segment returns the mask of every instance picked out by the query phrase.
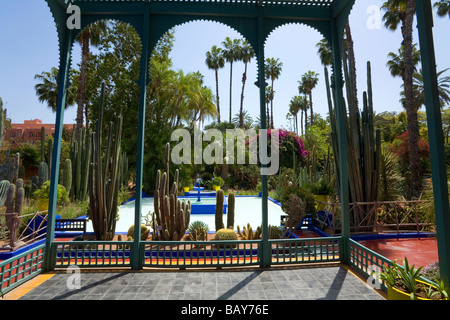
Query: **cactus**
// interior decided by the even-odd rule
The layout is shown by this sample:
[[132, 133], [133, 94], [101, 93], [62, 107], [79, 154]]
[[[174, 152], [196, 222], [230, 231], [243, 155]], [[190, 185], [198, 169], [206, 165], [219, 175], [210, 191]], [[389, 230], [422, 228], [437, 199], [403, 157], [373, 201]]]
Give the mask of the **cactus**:
[[20, 154], [18, 153], [17, 152], [11, 162], [10, 157], [11, 159], [10, 152], [9, 148], [6, 152], [6, 162], [2, 165], [0, 165], [0, 180], [7, 180], [11, 183], [16, 183], [14, 182], [18, 179], [20, 163]]
[[219, 189], [216, 194], [216, 199], [215, 218], [215, 230], [223, 229], [224, 227], [223, 220], [224, 200], [224, 191], [221, 189]]
[[[227, 229], [223, 228], [216, 231], [214, 241], [236, 241], [238, 240], [238, 236], [236, 232], [235, 231], [231, 229]], [[223, 245], [216, 245], [216, 247], [221, 248], [236, 247], [236, 244], [231, 245], [227, 244]]]
[[41, 161], [39, 165], [38, 172], [38, 181], [37, 187], [40, 188], [45, 182], [49, 180], [49, 169], [47, 164], [45, 161]]
[[48, 150], [47, 154], [48, 162], [47, 160], [49, 172], [50, 174], [52, 166], [52, 161], [53, 143], [53, 139], [49, 139], [48, 142]]
[[25, 177], [25, 167], [22, 165], [20, 165], [18, 171], [18, 178], [24, 179]]
[[120, 174], [121, 150], [122, 116], [116, 117], [115, 123], [111, 122], [110, 123], [105, 147], [102, 143], [102, 127], [105, 87], [103, 82], [101, 90], [101, 100], [99, 110], [99, 117], [96, 124], [96, 131], [90, 134], [91, 144], [91, 148], [88, 186], [89, 192], [90, 214], [95, 235], [97, 240], [112, 240], [115, 234], [118, 206], [118, 197], [121, 179]]
[[[150, 233], [150, 230], [146, 225], [142, 224], [141, 223], [141, 228], [140, 232], [141, 236], [141, 240], [144, 241], [147, 239]], [[133, 238], [134, 236], [134, 225], [128, 229], [127, 235], [127, 239], [129, 237]]]
[[25, 191], [23, 187], [17, 188], [15, 184], [10, 184], [7, 191], [5, 203], [6, 207], [6, 224], [10, 232], [10, 247], [13, 248], [17, 237], [17, 230], [20, 222], [20, 218], [22, 214], [23, 207], [25, 195]]
[[[154, 235], [153, 240], [160, 239], [164, 241], [176, 240], [177, 241], [181, 240], [185, 234], [189, 225], [191, 209], [191, 205], [190, 201], [186, 202], [185, 200], [181, 201], [177, 199], [178, 189], [178, 180], [179, 172], [177, 168], [174, 177], [174, 181], [170, 191], [169, 184], [169, 172], [165, 171], [162, 175], [160, 170], [157, 171], [156, 178], [156, 183], [154, 195], [154, 207], [153, 220], [156, 225], [153, 225]], [[169, 170], [169, 164], [170, 144], [167, 142], [165, 152], [165, 170]]]
[[245, 240], [252, 240], [257, 239], [260, 237], [261, 233], [261, 228], [259, 225], [254, 233], [253, 230], [249, 223], [248, 223], [246, 228], [244, 225], [242, 232], [241, 231], [239, 227], [240, 226], [237, 226], [238, 234]]
[[190, 240], [193, 241], [207, 241], [207, 238], [208, 232], [206, 228], [202, 226], [199, 226], [199, 227], [189, 233]]
[[217, 230], [215, 236], [214, 240], [217, 241], [227, 241], [225, 240], [233, 241], [238, 240], [238, 238], [237, 233], [234, 231], [235, 230], [222, 228], [222, 229]]
[[72, 162], [70, 159], [66, 159], [65, 162], [65, 164], [63, 170], [62, 180], [62, 184], [66, 189], [67, 193], [70, 194], [72, 186]]
[[2, 207], [6, 204], [5, 203], [7, 197], [7, 194], [10, 184], [9, 180], [4, 180], [0, 181], [0, 207]]
[[229, 228], [233, 229], [234, 227], [235, 209], [235, 195], [234, 193], [230, 193], [228, 196], [228, 206], [227, 211], [228, 209], [227, 220], [227, 228]]
[[70, 154], [72, 165], [72, 178], [71, 198], [74, 200], [78, 200], [82, 201], [86, 200], [88, 192], [89, 165], [91, 154], [91, 143], [90, 134], [86, 134], [86, 128], [76, 129], [76, 125], [74, 125], [70, 147]]
[[[344, 73], [347, 92], [348, 109], [346, 122], [347, 124], [347, 142], [350, 202], [372, 202], [377, 201], [378, 191], [380, 159], [381, 149], [381, 137], [380, 130], [374, 130], [374, 118], [372, 94], [371, 71], [370, 61], [367, 64], [367, 81], [368, 91], [363, 93], [363, 109], [361, 114], [357, 105], [356, 97], [354, 97], [347, 65], [344, 62]], [[337, 137], [337, 125], [333, 109], [327, 70], [325, 67], [325, 74], [328, 100], [332, 133], [331, 131], [332, 144], [335, 161], [336, 180], [338, 195], [340, 190], [339, 181], [339, 153]], [[352, 216], [350, 221], [354, 221], [355, 226], [366, 225], [368, 226], [373, 225], [373, 220], [376, 216], [369, 218], [365, 216], [365, 212], [371, 212], [368, 208], [357, 209], [351, 212]]]

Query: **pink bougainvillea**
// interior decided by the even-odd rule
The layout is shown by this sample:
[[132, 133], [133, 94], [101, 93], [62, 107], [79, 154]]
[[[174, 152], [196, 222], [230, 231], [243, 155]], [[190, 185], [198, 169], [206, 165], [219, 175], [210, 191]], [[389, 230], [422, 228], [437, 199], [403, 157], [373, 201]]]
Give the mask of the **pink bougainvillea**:
[[[274, 129], [274, 131], [278, 131], [279, 139], [280, 150], [287, 149], [290, 143], [296, 149], [297, 155], [303, 158], [307, 158], [308, 152], [306, 151], [302, 140], [296, 133], [287, 131], [282, 129]], [[272, 129], [267, 129], [267, 140], [269, 144], [271, 140]], [[246, 142], [252, 142], [260, 136], [258, 135], [257, 137]]]

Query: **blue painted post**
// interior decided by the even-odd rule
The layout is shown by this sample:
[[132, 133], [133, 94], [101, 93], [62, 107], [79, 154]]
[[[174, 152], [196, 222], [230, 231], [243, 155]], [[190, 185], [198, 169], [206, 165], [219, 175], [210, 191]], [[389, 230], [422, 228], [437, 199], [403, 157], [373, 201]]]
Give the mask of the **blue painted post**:
[[420, 47], [425, 94], [425, 99], [431, 160], [432, 178], [434, 197], [435, 216], [440, 274], [441, 279], [449, 285], [450, 279], [450, 215], [448, 191], [446, 165], [444, 150], [444, 141], [442, 129], [441, 110], [439, 97], [433, 36], [432, 30], [433, 26], [432, 6], [430, 0], [415, 0], [419, 33]]
[[136, 180], [135, 203], [135, 221], [133, 250], [131, 252], [131, 265], [134, 270], [142, 269], [142, 262], [140, 253], [141, 249], [141, 236], [140, 232], [142, 204], [143, 165], [144, 145], [145, 121], [146, 93], [148, 68], [149, 66], [149, 44], [150, 14], [148, 8], [147, 8], [143, 17], [144, 21], [143, 37], [142, 42], [142, 49], [139, 84], [140, 88], [139, 107], [138, 140], [136, 162]]
[[52, 158], [51, 179], [49, 199], [49, 203], [47, 221], [46, 247], [45, 251], [43, 267], [43, 271], [49, 271], [53, 269], [51, 248], [54, 240], [55, 219], [57, 200], [57, 189], [59, 178], [62, 132], [64, 119], [64, 113], [66, 102], [66, 96], [71, 57], [71, 53], [73, 38], [73, 31], [71, 30], [65, 34], [64, 42], [61, 46], [60, 61], [60, 66], [58, 76], [58, 95], [55, 128], [53, 147]]
[[349, 253], [350, 244], [349, 243], [350, 236], [349, 191], [349, 177], [348, 168], [347, 145], [346, 108], [343, 93], [342, 53], [341, 55], [342, 41], [342, 35], [343, 31], [340, 33], [336, 19], [332, 19], [330, 26], [331, 28], [333, 56], [334, 82], [334, 87], [336, 94], [336, 99], [335, 103], [336, 109], [336, 115], [338, 142], [339, 161], [340, 173], [340, 197], [342, 221], [342, 243], [341, 262], [348, 263], [350, 258]]

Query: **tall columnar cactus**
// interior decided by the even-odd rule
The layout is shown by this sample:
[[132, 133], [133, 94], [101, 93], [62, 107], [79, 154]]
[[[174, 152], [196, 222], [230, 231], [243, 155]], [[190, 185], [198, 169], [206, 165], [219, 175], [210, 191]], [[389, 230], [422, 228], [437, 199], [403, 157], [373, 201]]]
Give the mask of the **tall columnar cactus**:
[[86, 128], [76, 129], [76, 126], [74, 125], [70, 147], [70, 153], [72, 165], [72, 191], [71, 195], [72, 199], [82, 201], [86, 200], [88, 192], [89, 164], [92, 150], [90, 135], [86, 132]]
[[224, 191], [221, 189], [219, 189], [216, 194], [216, 199], [215, 218], [215, 230], [223, 229], [224, 227], [223, 220], [224, 200]]
[[68, 194], [70, 194], [72, 186], [72, 162], [70, 159], [66, 159], [65, 162], [63, 170], [63, 173], [62, 184], [65, 188]]
[[[381, 137], [380, 130], [374, 130], [374, 118], [372, 94], [371, 71], [370, 61], [367, 64], [367, 82], [368, 90], [363, 95], [363, 109], [361, 113], [360, 112], [351, 87], [351, 77], [347, 69], [346, 63], [344, 63], [344, 73], [346, 81], [348, 109], [346, 122], [347, 124], [347, 141], [350, 202], [372, 202], [377, 201], [378, 191], [381, 145]], [[332, 133], [332, 143], [335, 159], [336, 181], [339, 182], [339, 175], [340, 171], [339, 162], [339, 153], [337, 135], [337, 125], [332, 104], [332, 96], [329, 89], [329, 82], [327, 69], [325, 69]], [[369, 219], [364, 214], [370, 210], [352, 210], [352, 222], [357, 226], [364, 225], [368, 226], [373, 225], [373, 218]], [[337, 190], [340, 190], [339, 185], [337, 185]], [[334, 90], [332, 95], [335, 97]]]
[[227, 218], [227, 228], [234, 228], [235, 210], [235, 195], [234, 193], [230, 193], [228, 196], [228, 204], [227, 211], [228, 209]]
[[1, 98], [0, 96], [0, 148], [3, 140], [3, 134], [4, 136], [3, 130], [4, 126], [3, 125], [4, 116], [3, 107], [3, 102]]
[[[179, 171], [175, 170], [174, 181], [172, 184], [172, 188], [169, 188], [170, 183], [169, 172], [165, 171], [162, 175], [159, 169], [156, 176], [156, 184], [154, 194], [154, 207], [153, 220], [156, 225], [153, 225], [153, 240], [174, 241], [180, 241], [185, 234], [189, 226], [191, 209], [191, 205], [190, 201], [182, 201], [178, 199], [178, 181]], [[169, 170], [169, 164], [170, 144], [167, 143], [165, 152], [165, 170]]]
[[9, 148], [6, 152], [5, 164], [0, 165], [0, 180], [7, 180], [11, 183], [15, 183], [15, 182], [18, 178], [19, 169], [20, 165], [20, 154], [18, 153], [15, 154], [12, 160], [11, 159], [10, 151]]
[[45, 161], [41, 161], [43, 162], [40, 162], [38, 170], [38, 178], [37, 183], [38, 181], [37, 187], [40, 188], [45, 182], [49, 180], [49, 169], [47, 164]]
[[6, 204], [5, 203], [7, 197], [7, 194], [10, 184], [9, 180], [4, 180], [0, 181], [0, 207], [2, 207]]
[[21, 215], [22, 215], [25, 193], [23, 186], [23, 183], [19, 182], [18, 188], [15, 184], [10, 184], [7, 191], [6, 199], [5, 203], [6, 207], [6, 224], [10, 232], [10, 247], [13, 248], [17, 237], [17, 233]]
[[[49, 174], [51, 173], [52, 166], [52, 162], [53, 144], [53, 139], [49, 139], [48, 142], [48, 146], [47, 155], [48, 161], [47, 159]], [[49, 177], [50, 179], [50, 176]]]
[[101, 96], [101, 101], [99, 111], [99, 117], [96, 124], [96, 131], [90, 134], [91, 144], [91, 152], [88, 185], [90, 208], [90, 215], [95, 235], [97, 240], [112, 240], [115, 234], [118, 206], [118, 197], [121, 179], [120, 175], [121, 147], [122, 121], [122, 116], [116, 117], [115, 123], [110, 122], [105, 147], [102, 142], [102, 127], [105, 87], [102, 83]]

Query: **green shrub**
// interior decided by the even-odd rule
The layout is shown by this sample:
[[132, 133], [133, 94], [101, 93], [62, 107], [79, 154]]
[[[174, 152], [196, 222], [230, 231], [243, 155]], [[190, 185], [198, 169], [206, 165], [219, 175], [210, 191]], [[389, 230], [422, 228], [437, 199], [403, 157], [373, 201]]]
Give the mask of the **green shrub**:
[[307, 189], [302, 188], [297, 185], [292, 184], [285, 187], [281, 189], [279, 195], [280, 199], [279, 200], [281, 203], [283, 211], [284, 211], [288, 214], [290, 213], [285, 211], [288, 210], [287, 205], [291, 199], [291, 195], [295, 195], [301, 199], [305, 202], [305, 214], [315, 214], [317, 211], [315, 205], [315, 200], [313, 194], [306, 190]]
[[224, 185], [225, 181], [220, 177], [214, 177], [214, 179], [212, 181], [212, 185], [216, 186], [220, 186], [221, 187]]
[[[37, 200], [43, 199], [47, 199], [49, 198], [50, 190], [50, 181], [46, 181], [42, 186], [33, 193], [33, 197]], [[68, 204], [70, 200], [69, 201], [69, 196], [64, 186], [58, 184], [57, 193], [57, 205], [60, 206], [64, 206]]]

